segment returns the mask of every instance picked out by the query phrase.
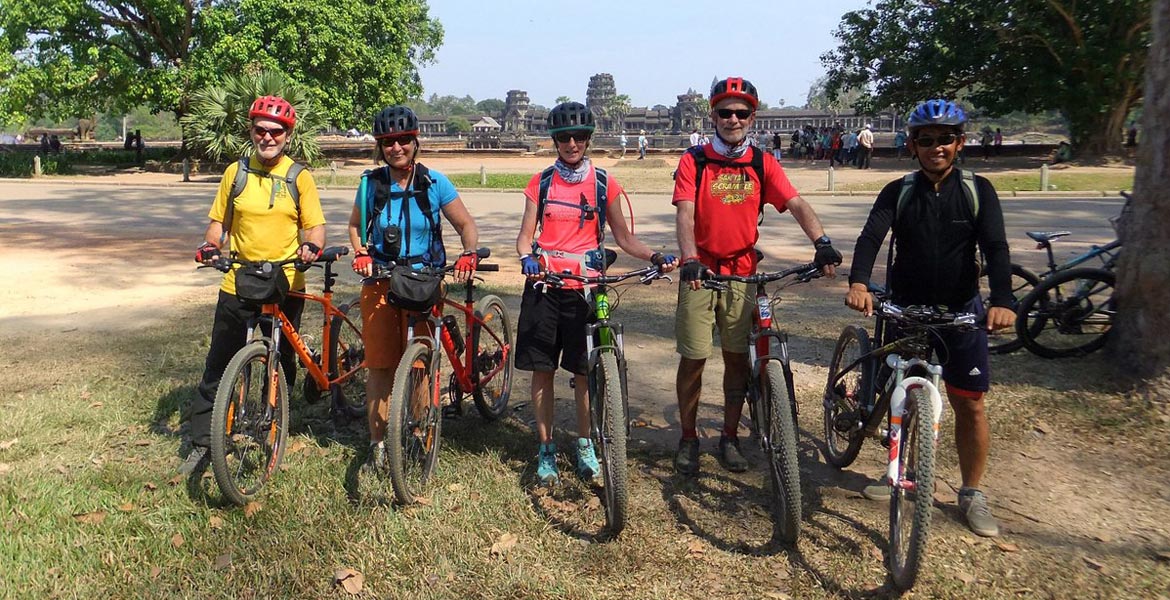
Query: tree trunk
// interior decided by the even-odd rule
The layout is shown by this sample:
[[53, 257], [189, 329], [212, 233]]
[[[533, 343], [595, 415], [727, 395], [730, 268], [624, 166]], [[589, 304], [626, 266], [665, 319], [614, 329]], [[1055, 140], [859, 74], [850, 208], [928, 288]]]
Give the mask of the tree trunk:
[[1115, 321], [1110, 347], [1132, 375], [1144, 382], [1143, 388], [1166, 390], [1166, 386], [1156, 384], [1159, 378], [1164, 383], [1170, 375], [1170, 312], [1167, 301], [1170, 287], [1170, 194], [1165, 193], [1165, 182], [1170, 180], [1170, 96], [1166, 91], [1170, 86], [1170, 0], [1156, 0], [1153, 4], [1152, 40], [1147, 61], [1141, 143], [1139, 148], [1132, 211], [1123, 224], [1124, 251], [1118, 268], [1117, 293], [1119, 312]]

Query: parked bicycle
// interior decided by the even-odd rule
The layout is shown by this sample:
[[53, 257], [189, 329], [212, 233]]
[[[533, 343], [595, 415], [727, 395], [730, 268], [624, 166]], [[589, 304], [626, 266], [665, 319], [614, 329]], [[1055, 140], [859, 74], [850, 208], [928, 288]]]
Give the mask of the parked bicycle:
[[732, 289], [726, 282], [740, 282], [756, 286], [753, 324], [748, 339], [750, 374], [748, 381], [747, 398], [752, 425], [767, 460], [772, 490], [772, 511], [775, 519], [777, 539], [792, 545], [798, 539], [802, 517], [800, 478], [796, 440], [798, 409], [790, 360], [787, 334], [773, 325], [773, 313], [780, 300], [779, 295], [769, 295], [765, 284], [795, 277], [789, 284], [807, 282], [821, 276], [821, 270], [812, 262], [786, 270], [749, 276], [712, 275], [703, 282], [703, 288], [724, 292]]
[[[850, 325], [841, 332], [831, 360], [823, 401], [826, 460], [836, 468], [845, 468], [855, 460], [865, 438], [876, 438], [889, 450], [885, 481], [891, 487], [889, 537], [886, 565], [895, 586], [904, 591], [913, 586], [924, 560], [929, 533], [935, 483], [934, 460], [943, 405], [939, 387], [943, 367], [931, 361], [931, 339], [943, 328], [973, 330], [981, 327], [975, 314], [943, 312], [933, 307], [911, 306], [902, 308], [890, 302], [882, 290], [870, 289], [877, 296], [875, 333], [871, 339], [864, 328]], [[901, 336], [890, 341], [889, 326], [896, 325]], [[882, 386], [875, 382], [875, 376], [886, 379]]]
[[624, 330], [621, 324], [610, 319], [619, 302], [620, 293], [610, 302], [610, 288], [628, 280], [637, 279], [639, 283], [648, 285], [659, 279], [672, 280], [656, 266], [651, 266], [617, 275], [584, 276], [568, 273], [545, 273], [540, 285], [560, 287], [566, 279], [583, 282], [586, 299], [590, 304], [594, 315], [593, 322], [584, 324], [587, 334], [586, 338], [588, 395], [591, 420], [590, 436], [599, 452], [602, 474], [606, 527], [611, 535], [618, 535], [626, 524], [628, 499], [627, 442], [630, 426], [628, 401], [627, 368], [623, 339]]
[[[359, 326], [360, 318], [350, 312], [359, 308], [357, 302], [334, 307], [332, 289], [337, 277], [331, 268], [335, 261], [349, 252], [347, 247], [332, 247], [324, 250], [317, 262], [324, 264], [324, 290], [321, 296], [294, 291], [287, 294], [321, 304], [323, 313], [322, 344], [328, 350], [323, 355], [310, 347], [280, 308], [280, 300], [262, 305], [261, 315], [248, 324], [247, 342], [233, 357], [225, 369], [216, 396], [212, 414], [210, 442], [211, 463], [216, 482], [224, 496], [233, 502], [242, 505], [253, 499], [279, 465], [285, 449], [289, 417], [289, 398], [286, 380], [279, 359], [284, 339], [290, 343], [306, 372], [304, 387], [306, 397], [330, 390], [335, 415], [349, 417], [364, 414], [364, 350]], [[284, 265], [296, 263], [302, 269], [312, 267], [293, 259], [275, 262], [252, 262], [222, 257], [213, 267], [225, 273], [235, 266], [267, 273], [279, 271]]]
[[[401, 505], [414, 503], [424, 490], [437, 465], [443, 415], [462, 414], [462, 402], [466, 394], [472, 395], [476, 408], [486, 420], [496, 420], [505, 413], [512, 382], [512, 334], [509, 316], [502, 300], [494, 295], [487, 295], [477, 301], [474, 296], [475, 283], [479, 278], [473, 276], [467, 280], [463, 303], [448, 298], [446, 289], [430, 310], [421, 315], [412, 315], [408, 320], [407, 345], [396, 371], [390, 399], [386, 441], [389, 475], [396, 499]], [[445, 352], [452, 369], [447, 388], [448, 406], [443, 406], [441, 357]], [[476, 271], [498, 271], [498, 265], [479, 262]], [[462, 334], [457, 316], [443, 314], [445, 308], [464, 314]], [[374, 277], [388, 277], [392, 267], [378, 270]], [[478, 252], [479, 259], [489, 258], [490, 250], [482, 247]], [[454, 266], [435, 270], [435, 274], [452, 272]], [[416, 325], [426, 322], [427, 326], [416, 331]]]

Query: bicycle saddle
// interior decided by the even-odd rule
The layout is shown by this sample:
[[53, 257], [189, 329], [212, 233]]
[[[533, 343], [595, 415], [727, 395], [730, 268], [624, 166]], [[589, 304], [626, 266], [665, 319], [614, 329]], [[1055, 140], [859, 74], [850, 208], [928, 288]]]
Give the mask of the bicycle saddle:
[[1025, 234], [1038, 243], [1043, 243], [1066, 236], [1071, 235], [1071, 231], [1055, 231], [1051, 232], [1035, 231], [1030, 231]]

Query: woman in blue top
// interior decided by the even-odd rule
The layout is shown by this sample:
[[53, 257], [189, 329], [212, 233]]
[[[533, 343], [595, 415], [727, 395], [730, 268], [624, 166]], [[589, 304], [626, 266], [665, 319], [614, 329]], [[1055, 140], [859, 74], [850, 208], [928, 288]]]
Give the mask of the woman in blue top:
[[440, 213], [450, 222], [460, 236], [463, 251], [455, 263], [455, 277], [462, 282], [472, 275], [477, 265], [478, 230], [454, 186], [447, 177], [416, 162], [419, 147], [417, 118], [410, 108], [393, 105], [382, 110], [374, 119], [373, 131], [384, 166], [363, 174], [349, 222], [349, 237], [355, 251], [353, 270], [365, 278], [361, 295], [362, 333], [368, 370], [367, 399], [371, 449], [366, 464], [368, 469], [382, 469], [385, 464], [383, 441], [388, 421], [388, 408], [395, 370], [405, 350], [408, 313], [386, 303], [389, 279], [371, 279], [375, 264], [409, 264], [415, 269], [446, 266], [446, 253], [442, 242]]

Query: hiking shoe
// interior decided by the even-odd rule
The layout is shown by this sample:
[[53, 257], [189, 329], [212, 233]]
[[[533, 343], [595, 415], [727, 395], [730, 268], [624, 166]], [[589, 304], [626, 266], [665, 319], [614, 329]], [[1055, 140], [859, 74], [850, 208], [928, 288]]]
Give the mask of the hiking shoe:
[[537, 472], [537, 476], [542, 483], [549, 484], [555, 483], [559, 481], [559, 475], [556, 463], [556, 448], [554, 443], [550, 442], [540, 444], [538, 452]]
[[370, 444], [366, 462], [362, 465], [361, 470], [362, 474], [366, 476], [376, 476], [384, 472], [387, 466], [386, 455], [386, 450], [383, 443], [379, 442]]
[[580, 478], [587, 481], [592, 480], [601, 476], [601, 469], [592, 442], [589, 438], [578, 438], [577, 443], [577, 472]]
[[891, 496], [891, 488], [883, 477], [862, 489], [862, 495], [867, 499], [874, 501], [888, 501]]
[[209, 448], [205, 446], [194, 445], [178, 468], [178, 473], [182, 475], [190, 475], [198, 470], [206, 468], [206, 464], [209, 459]]
[[719, 443], [719, 455], [724, 466], [728, 471], [735, 472], [745, 472], [748, 468], [748, 463], [741, 453], [738, 438], [730, 438], [726, 436], [721, 436]]
[[965, 515], [968, 527], [976, 534], [985, 537], [995, 537], [999, 535], [999, 527], [988, 506], [986, 498], [982, 491], [976, 488], [961, 488], [958, 494], [958, 504], [960, 509]]
[[676, 471], [683, 474], [697, 474], [699, 471], [699, 441], [697, 438], [685, 439], [680, 440], [678, 450], [674, 459], [674, 466]]

